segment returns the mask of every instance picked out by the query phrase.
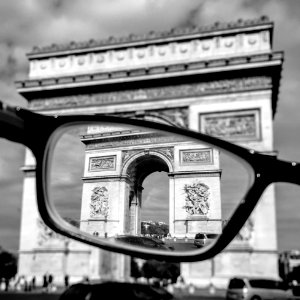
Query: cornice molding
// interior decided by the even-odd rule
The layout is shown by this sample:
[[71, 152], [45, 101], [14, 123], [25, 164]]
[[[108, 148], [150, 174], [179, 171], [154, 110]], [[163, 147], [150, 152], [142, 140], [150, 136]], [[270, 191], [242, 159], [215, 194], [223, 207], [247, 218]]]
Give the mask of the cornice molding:
[[265, 29], [271, 29], [273, 26], [273, 22], [271, 22], [267, 16], [263, 16], [257, 19], [248, 20], [238, 19], [238, 21], [226, 23], [216, 22], [212, 25], [199, 27], [195, 26], [189, 27], [173, 28], [169, 31], [159, 32], [151, 31], [147, 33], [139, 35], [133, 34], [123, 37], [115, 37], [111, 36], [106, 39], [100, 40], [96, 40], [92, 39], [84, 42], [76, 42], [72, 41], [66, 44], [54, 44], [42, 47], [35, 46], [30, 53], [27, 54], [30, 59], [58, 55], [64, 55], [74, 53], [88, 52], [92, 50], [105, 50], [131, 46], [132, 47], [147, 44], [147, 45], [157, 43], [161, 41], [174, 41], [200, 37], [205, 37], [218, 34], [222, 35], [238, 31], [249, 31], [257, 30], [257, 27]]
[[198, 74], [212, 72], [218, 72], [230, 70], [239, 70], [247, 68], [270, 66], [275, 64], [281, 67], [283, 60], [283, 52], [275, 52], [271, 53], [267, 53], [220, 59], [190, 63], [162, 66], [142, 69], [136, 70], [111, 72], [81, 75], [75, 76], [59, 77], [55, 78], [35, 79], [20, 81], [15, 82], [18, 92], [23, 94], [48, 90], [89, 86], [94, 86], [103, 84], [107, 84], [130, 81], [146, 80], [151, 79], [175, 76], [181, 76]]

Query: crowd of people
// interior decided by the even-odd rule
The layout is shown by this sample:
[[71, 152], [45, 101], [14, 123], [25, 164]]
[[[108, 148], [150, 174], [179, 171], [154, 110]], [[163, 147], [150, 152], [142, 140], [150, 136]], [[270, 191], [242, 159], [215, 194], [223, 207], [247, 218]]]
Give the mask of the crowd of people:
[[36, 276], [32, 276], [28, 277], [28, 276], [21, 275], [10, 280], [3, 280], [0, 284], [0, 290], [3, 291], [9, 291], [29, 292], [36, 291], [49, 292], [53, 292], [57, 291], [58, 287], [62, 287], [66, 288], [69, 287], [69, 276], [67, 275], [64, 276], [64, 283], [59, 285], [56, 284], [54, 280], [54, 276], [53, 275], [49, 273], [45, 273], [42, 277], [42, 281], [41, 279], [37, 284], [37, 280]]

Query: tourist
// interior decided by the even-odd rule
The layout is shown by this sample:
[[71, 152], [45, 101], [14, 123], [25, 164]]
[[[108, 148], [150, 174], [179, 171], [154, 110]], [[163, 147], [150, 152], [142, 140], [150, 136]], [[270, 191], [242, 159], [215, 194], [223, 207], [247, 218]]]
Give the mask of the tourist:
[[49, 285], [47, 273], [43, 275], [43, 286], [42, 286], [44, 291], [47, 292], [48, 290], [48, 283]]
[[69, 276], [67, 275], [65, 275], [64, 279], [65, 287], [67, 288], [69, 285]]
[[54, 280], [54, 278], [52, 274], [49, 274], [48, 279], [48, 290], [52, 291], [54, 286], [53, 284]]
[[34, 275], [31, 280], [31, 285], [33, 291], [36, 287], [36, 278]]

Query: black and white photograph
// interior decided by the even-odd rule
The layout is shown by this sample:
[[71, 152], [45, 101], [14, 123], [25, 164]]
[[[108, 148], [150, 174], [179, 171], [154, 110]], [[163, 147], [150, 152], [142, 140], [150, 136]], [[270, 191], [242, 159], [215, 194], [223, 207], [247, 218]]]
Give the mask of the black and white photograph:
[[0, 299], [43, 299], [47, 300], [92, 299], [224, 299], [230, 300], [300, 299], [300, 117], [300, 36], [300, 2], [296, 0], [110, 0], [1, 0], [0, 8]]

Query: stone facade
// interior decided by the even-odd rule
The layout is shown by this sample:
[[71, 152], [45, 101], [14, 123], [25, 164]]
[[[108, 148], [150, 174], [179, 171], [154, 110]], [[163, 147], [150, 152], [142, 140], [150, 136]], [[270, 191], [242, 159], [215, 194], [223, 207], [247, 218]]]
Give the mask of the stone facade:
[[[179, 238], [193, 238], [199, 231], [209, 233], [220, 234], [222, 230], [219, 153], [216, 149], [207, 148], [202, 145], [184, 140], [180, 137], [165, 135], [161, 133], [128, 133], [129, 129], [117, 132], [112, 128], [110, 133], [106, 130], [105, 137], [94, 132], [93, 137], [86, 135], [81, 139], [86, 145], [85, 172], [84, 170], [81, 218], [81, 228], [91, 234], [95, 233], [101, 237], [106, 235], [111, 236], [129, 234], [140, 234], [141, 228], [140, 210], [142, 209], [142, 189], [137, 188], [143, 183], [143, 178], [156, 171], [165, 170], [169, 175], [170, 184], [169, 205], [169, 229], [172, 236]], [[192, 206], [195, 198], [203, 203], [202, 209]], [[151, 169], [145, 170], [150, 162]], [[97, 169], [93, 162], [98, 161]], [[204, 189], [206, 197], [201, 196]]]
[[[29, 79], [17, 83], [18, 90], [29, 102], [29, 107], [44, 114], [67, 115], [71, 114], [100, 113], [114, 114], [166, 123], [208, 133], [260, 152], [273, 153], [273, 118], [276, 112], [280, 75], [283, 58], [282, 52], [273, 52], [271, 39], [274, 24], [263, 18], [249, 22], [237, 22], [232, 25], [223, 26], [219, 24], [208, 29], [195, 29], [184, 32], [173, 31], [166, 34], [156, 34], [122, 40], [110, 39], [104, 43], [94, 41], [84, 44], [74, 43], [63, 46], [52, 46], [45, 49], [36, 48], [28, 55], [30, 67]], [[221, 254], [212, 261], [182, 264], [182, 273], [186, 280], [201, 285], [213, 280], [217, 284], [224, 286], [232, 275], [244, 275], [277, 276], [277, 249], [274, 187], [270, 186], [266, 191], [239, 237]], [[169, 173], [173, 167], [170, 177], [170, 199], [174, 199], [175, 206], [170, 210], [175, 225], [170, 232], [185, 235], [187, 229], [193, 232], [195, 224], [203, 227], [205, 218], [218, 220], [222, 217], [219, 203], [208, 202], [208, 207], [202, 211], [194, 212], [187, 203], [190, 189], [202, 189], [207, 195], [207, 199], [213, 194], [218, 198], [219, 175], [217, 171], [218, 161], [216, 153], [202, 147], [171, 146], [173, 142], [165, 140], [167, 144], [163, 147], [156, 145], [158, 149], [149, 149], [150, 154], [164, 160]], [[130, 184], [124, 179], [117, 190], [115, 186], [117, 181], [104, 179], [106, 175], [121, 174], [121, 167], [130, 166], [130, 162], [144, 154], [136, 152], [124, 137], [121, 144], [130, 146], [122, 152], [117, 150], [119, 141], [114, 141], [115, 148], [105, 151], [105, 143], [92, 143], [87, 146], [83, 192], [85, 206], [82, 210], [82, 226], [92, 234], [96, 223], [104, 225], [105, 217], [93, 219], [101, 210], [94, 209], [94, 216], [90, 215], [92, 193], [102, 193], [99, 202], [111, 209], [113, 196], [124, 195], [119, 204], [124, 207], [130, 197]], [[36, 274], [34, 259], [39, 240], [30, 233], [40, 231], [37, 225], [38, 213], [35, 206], [34, 177], [25, 176], [22, 214], [19, 274]], [[92, 277], [104, 277], [105, 253], [86, 246], [79, 246], [74, 242], [74, 252], [79, 247], [82, 254], [78, 256], [78, 262], [90, 267], [85, 271]], [[136, 220], [136, 206], [121, 216], [107, 217], [107, 223], [114, 231], [126, 219]], [[203, 178], [199, 176], [183, 176], [182, 172], [193, 170], [196, 164], [206, 169], [213, 166], [210, 176]], [[53, 266], [63, 259], [62, 251], [55, 251], [49, 243], [43, 249], [43, 255], [57, 255]], [[125, 260], [123, 271], [118, 271], [115, 266], [110, 268], [116, 277], [126, 274]], [[151, 148], [154, 140], [139, 137], [139, 142]], [[138, 226], [131, 222], [122, 229], [138, 232]], [[27, 175], [32, 164], [29, 153], [24, 170]], [[103, 177], [98, 182], [89, 179], [94, 176]], [[46, 271], [48, 264], [42, 266], [39, 261], [40, 268]], [[68, 271], [71, 275], [76, 273], [76, 268]], [[163, 141], [156, 137], [156, 144]], [[268, 213], [268, 223], [264, 218]], [[96, 153], [100, 146], [102, 150]]]

